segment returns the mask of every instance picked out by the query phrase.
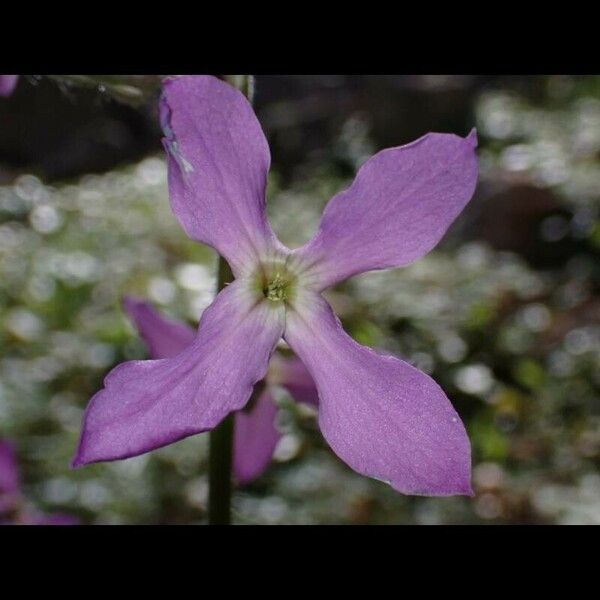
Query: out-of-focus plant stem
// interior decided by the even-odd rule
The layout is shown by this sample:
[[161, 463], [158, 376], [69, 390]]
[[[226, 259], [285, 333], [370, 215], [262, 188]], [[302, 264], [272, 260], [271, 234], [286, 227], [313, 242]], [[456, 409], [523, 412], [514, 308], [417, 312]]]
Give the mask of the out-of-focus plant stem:
[[163, 77], [162, 75], [48, 75], [48, 78], [58, 84], [61, 89], [67, 90], [78, 87], [93, 89], [118, 101], [134, 106], [138, 106], [148, 101], [158, 93]]
[[[97, 90], [100, 93], [120, 102], [134, 106], [138, 106], [152, 99], [159, 92], [162, 81], [166, 75], [46, 75], [62, 89], [66, 91], [79, 87]], [[253, 94], [253, 77], [248, 75], [229, 75], [222, 77], [227, 81], [242, 91], [251, 102]], [[41, 79], [41, 76], [33, 75], [32, 80]]]
[[[232, 470], [233, 450], [234, 415], [230, 414], [221, 424], [210, 433], [209, 455], [209, 524], [218, 525], [226, 525], [231, 523]], [[253, 91], [253, 77], [249, 75], [230, 75], [223, 78], [239, 89], [252, 101]], [[220, 256], [218, 267], [218, 292], [234, 278], [226, 261]]]

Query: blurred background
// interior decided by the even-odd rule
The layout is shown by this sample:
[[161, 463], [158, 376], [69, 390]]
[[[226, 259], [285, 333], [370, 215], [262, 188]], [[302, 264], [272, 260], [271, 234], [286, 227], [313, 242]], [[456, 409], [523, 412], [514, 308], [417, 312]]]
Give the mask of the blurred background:
[[[350, 334], [361, 343], [390, 350], [433, 376], [445, 390], [465, 422], [473, 447], [474, 498], [405, 498], [382, 483], [356, 475], [333, 455], [319, 433], [314, 412], [294, 403], [282, 391], [278, 426], [284, 434], [271, 467], [262, 478], [234, 493], [235, 523], [276, 524], [600, 523], [600, 76], [260, 76], [255, 79], [255, 108], [271, 145], [273, 164], [268, 191], [270, 217], [278, 234], [288, 245], [297, 246], [311, 238], [326, 200], [349, 184], [357, 168], [377, 149], [407, 143], [431, 130], [466, 135], [473, 126], [479, 128], [481, 179], [474, 199], [436, 250], [409, 268], [360, 276], [332, 290], [328, 296]], [[12, 97], [0, 99], [0, 439], [11, 441], [19, 462], [23, 504], [38, 514], [58, 514], [92, 524], [206, 523], [207, 493], [207, 435], [199, 435], [134, 459], [71, 470], [69, 464], [77, 443], [83, 410], [107, 372], [122, 360], [147, 357], [146, 349], [120, 307], [124, 293], [148, 298], [163, 312], [194, 324], [215, 295], [214, 252], [188, 240], [170, 212], [156, 106], [156, 76], [22, 76]]]

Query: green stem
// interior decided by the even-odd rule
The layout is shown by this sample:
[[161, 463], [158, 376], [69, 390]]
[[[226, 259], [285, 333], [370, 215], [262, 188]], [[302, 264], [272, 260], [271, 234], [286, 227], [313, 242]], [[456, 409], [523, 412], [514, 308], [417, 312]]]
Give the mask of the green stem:
[[[216, 525], [228, 525], [231, 521], [232, 469], [232, 456], [234, 425], [234, 416], [231, 414], [214, 429], [210, 432], [209, 453], [209, 524]], [[222, 290], [233, 278], [229, 265], [223, 258], [219, 256], [217, 291]]]
[[[234, 420], [234, 415], [231, 414], [210, 433], [209, 453], [209, 506], [208, 517], [210, 525], [227, 525], [231, 523], [232, 471]], [[230, 83], [242, 91], [251, 101], [253, 88], [252, 76], [244, 76], [236, 75], [223, 77]], [[224, 259], [220, 256], [218, 267], [218, 291], [222, 290], [227, 284], [233, 280], [233, 276], [229, 266]]]
[[231, 413], [219, 426], [210, 433], [209, 502], [209, 525], [229, 525], [231, 521], [232, 471], [232, 455], [234, 424], [234, 417]]

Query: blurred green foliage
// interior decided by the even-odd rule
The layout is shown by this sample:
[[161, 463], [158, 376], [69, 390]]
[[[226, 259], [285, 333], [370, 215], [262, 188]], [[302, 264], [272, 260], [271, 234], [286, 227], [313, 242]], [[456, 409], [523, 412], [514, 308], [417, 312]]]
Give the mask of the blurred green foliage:
[[[475, 498], [408, 498], [352, 472], [328, 450], [318, 431], [313, 410], [295, 404], [281, 391], [279, 425], [284, 433], [273, 465], [262, 479], [235, 493], [236, 523], [600, 523], [600, 299], [598, 294], [600, 235], [600, 78], [551, 77], [535, 98], [521, 91], [488, 89], [480, 94], [474, 107], [480, 135], [481, 179], [479, 205], [484, 211], [497, 191], [526, 186], [550, 193], [560, 212], [542, 219], [534, 234], [548, 248], [567, 243], [558, 260], [535, 263], [517, 252], [492, 247], [466, 214], [442, 246], [409, 268], [360, 276], [330, 292], [328, 297], [350, 333], [360, 342], [394, 352], [430, 374], [441, 384], [465, 421], [473, 446]], [[84, 408], [110, 368], [123, 360], [146, 356], [146, 351], [120, 308], [124, 293], [147, 297], [167, 313], [194, 323], [215, 294], [215, 257], [210, 250], [188, 240], [169, 211], [164, 157], [152, 155], [137, 164], [50, 187], [29, 173], [0, 188], [0, 435], [15, 440], [22, 459], [27, 494], [43, 509], [75, 513], [88, 523], [203, 523], [207, 515], [207, 440], [204, 434], [134, 459], [70, 470]], [[273, 172], [269, 187], [269, 214], [283, 241], [296, 246], [310, 238], [326, 200], [349, 183], [348, 176], [374, 149], [358, 117], [342, 129], [333, 160], [312, 168], [285, 188]], [[508, 229], [519, 224], [506, 217], [502, 225]]]

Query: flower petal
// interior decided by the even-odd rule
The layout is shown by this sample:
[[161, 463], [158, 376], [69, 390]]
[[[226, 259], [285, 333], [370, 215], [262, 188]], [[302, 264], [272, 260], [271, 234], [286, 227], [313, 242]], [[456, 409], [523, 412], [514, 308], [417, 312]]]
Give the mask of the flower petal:
[[310, 374], [301, 360], [295, 356], [289, 357], [284, 357], [275, 353], [271, 361], [268, 381], [280, 385], [286, 389], [296, 401], [318, 407], [318, 392], [315, 383]]
[[18, 80], [18, 75], [0, 75], [0, 96], [7, 96], [11, 95], [15, 88]]
[[166, 318], [148, 302], [131, 296], [126, 296], [123, 303], [126, 311], [134, 323], [149, 349], [150, 355], [152, 359], [170, 358], [177, 355], [193, 342], [196, 336], [196, 332], [193, 328], [182, 322]]
[[[274, 450], [281, 435], [274, 426], [274, 421], [278, 408], [269, 392], [266, 388], [251, 408], [237, 412], [235, 417], [234, 452], [234, 472], [239, 484], [246, 484], [260, 476], [268, 466], [271, 461]], [[149, 302], [126, 296], [124, 305], [147, 344], [152, 358], [168, 358], [178, 354], [195, 340], [195, 331], [184, 323], [164, 318]]]
[[92, 398], [84, 418], [84, 428], [74, 466], [135, 456], [194, 434], [212, 429], [230, 412], [243, 408], [250, 396], [255, 383], [265, 376], [270, 356], [282, 334], [284, 322], [284, 310], [266, 302], [256, 302], [245, 281], [235, 281], [221, 292], [210, 307], [203, 312], [196, 340], [177, 356], [168, 359], [126, 362], [113, 369], [105, 379], [105, 387]]
[[280, 247], [267, 221], [265, 192], [270, 161], [269, 146], [251, 106], [243, 94], [228, 84], [212, 76], [181, 76], [164, 82], [161, 104], [161, 120], [165, 137], [163, 141], [168, 154], [170, 196], [172, 209], [186, 232], [191, 238], [210, 245], [226, 258], [236, 276], [246, 273], [257, 265], [258, 258], [274, 247]]
[[431, 378], [403, 361], [390, 356], [383, 356], [357, 343], [344, 332], [341, 324], [325, 300], [317, 294], [309, 293], [297, 304], [297, 311], [288, 311], [285, 339], [304, 362], [319, 388], [319, 425], [326, 439], [338, 456], [359, 473], [388, 482], [398, 491], [408, 494], [441, 496], [459, 494], [470, 495], [470, 446], [463, 424], [442, 390]]
[[282, 436], [275, 426], [275, 419], [278, 408], [267, 386], [258, 397], [253, 406], [242, 411], [237, 412], [235, 416], [233, 465], [235, 477], [240, 484], [247, 484], [261, 475], [266, 469], [270, 463], [277, 443]]
[[474, 129], [466, 139], [450, 134], [431, 133], [408, 145], [385, 150], [375, 155], [361, 167], [351, 187], [335, 196], [326, 207], [316, 236], [307, 244], [295, 252], [295, 256], [302, 262], [313, 266], [308, 269], [316, 290], [320, 290], [362, 272], [406, 265], [426, 254], [436, 245], [473, 195], [477, 180], [478, 168], [475, 150], [477, 143]]

